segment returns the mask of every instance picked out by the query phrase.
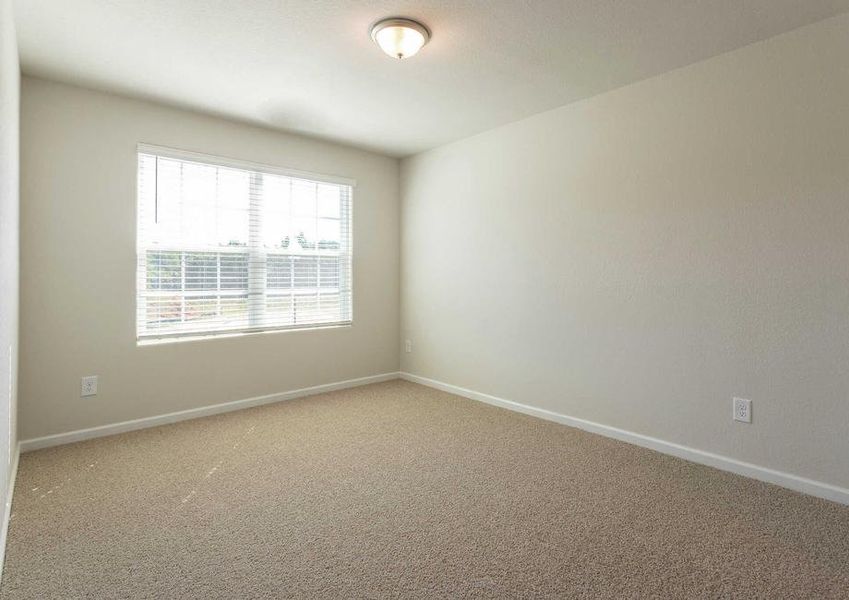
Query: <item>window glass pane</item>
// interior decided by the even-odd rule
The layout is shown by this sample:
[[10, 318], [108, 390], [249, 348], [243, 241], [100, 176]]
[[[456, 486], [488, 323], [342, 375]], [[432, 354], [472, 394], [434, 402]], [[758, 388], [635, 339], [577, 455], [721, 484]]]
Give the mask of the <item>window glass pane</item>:
[[178, 290], [182, 288], [182, 273], [181, 252], [153, 251], [147, 251], [147, 285], [150, 290]]
[[154, 186], [146, 188], [151, 195], [149, 205], [155, 215], [154, 226], [152, 230], [152, 241], [167, 243], [171, 241], [179, 244], [182, 240], [182, 219], [183, 209], [182, 176], [183, 170], [181, 162], [160, 157], [154, 164], [156, 182]]
[[334, 294], [326, 294], [324, 293], [319, 296], [319, 306], [320, 320], [325, 321], [332, 321], [339, 314], [340, 308], [340, 296], [338, 293]]
[[218, 296], [194, 296], [186, 299], [185, 304], [185, 321], [189, 322], [194, 321], [200, 321], [214, 319], [218, 313]]
[[290, 210], [290, 202], [291, 182], [290, 178], [267, 174], [263, 176], [263, 184], [262, 191], [263, 203], [266, 210], [279, 212], [289, 214]]
[[318, 295], [314, 293], [302, 293], [294, 296], [294, 311], [296, 322], [301, 323], [311, 323], [316, 321], [316, 316], [318, 308]]
[[265, 222], [267, 226], [264, 235], [264, 246], [269, 249], [276, 250], [286, 250], [290, 248], [292, 244], [292, 237], [290, 233], [286, 217], [278, 213], [266, 213], [266, 218]]
[[318, 257], [312, 256], [293, 256], [294, 264], [294, 286], [297, 288], [313, 288], [317, 286], [318, 265], [317, 264]]
[[320, 257], [319, 262], [320, 287], [325, 288], [339, 288], [339, 260], [335, 257]]
[[180, 190], [174, 195], [180, 198], [181, 206], [180, 214], [173, 217], [180, 219], [180, 242], [188, 246], [199, 246], [213, 243], [215, 239], [217, 187], [216, 177], [217, 169], [210, 166], [187, 163], [182, 166], [181, 178], [179, 182]]
[[322, 218], [317, 221], [317, 236], [318, 241], [317, 245], [318, 249], [327, 250], [337, 250], [341, 248], [340, 223], [338, 219], [326, 219]]
[[292, 322], [292, 297], [289, 295], [274, 295], [267, 298], [266, 309], [270, 319], [279, 322], [284, 322], [288, 324]]
[[269, 255], [267, 258], [266, 274], [267, 278], [267, 287], [271, 289], [283, 289], [292, 287], [292, 257], [288, 256], [281, 256]]
[[266, 247], [283, 249], [288, 248], [292, 238], [289, 225], [291, 218], [291, 186], [290, 179], [278, 176], [268, 175], [263, 177], [262, 202], [263, 214], [262, 218], [263, 242]]
[[248, 299], [247, 295], [237, 295], [231, 296], [222, 296], [220, 301], [221, 305], [221, 313], [226, 323], [238, 325], [247, 323], [248, 319]]
[[223, 253], [220, 258], [221, 264], [221, 289], [225, 290], [238, 289], [247, 289], [248, 285], [248, 256], [244, 254], [237, 254]]
[[325, 217], [340, 218], [340, 186], [324, 184], [317, 184], [317, 213], [319, 217]]
[[250, 200], [249, 191], [251, 180], [250, 173], [226, 168], [217, 168], [215, 173], [216, 193], [217, 202], [219, 207], [227, 210], [248, 211]]
[[350, 321], [350, 270], [351, 266], [350, 229], [350, 187], [267, 173], [193, 159], [182, 160], [140, 152], [138, 158], [138, 261], [137, 330], [139, 338], [190, 335], [199, 333], [309, 325]]
[[305, 181], [306, 180], [292, 179], [292, 212], [294, 216], [310, 216], [314, 217], [316, 213], [316, 183]]
[[186, 282], [185, 287], [189, 290], [213, 290], [217, 289], [218, 281], [218, 255], [214, 253], [197, 253], [186, 253], [185, 258], [185, 278]]
[[316, 223], [315, 219], [295, 218], [293, 221], [293, 227], [294, 239], [296, 243], [296, 250], [316, 250]]
[[179, 296], [156, 296], [158, 297], [149, 298], [146, 305], [147, 317], [149, 326], [153, 328], [167, 326], [174, 323], [179, 323], [182, 319], [182, 298]]

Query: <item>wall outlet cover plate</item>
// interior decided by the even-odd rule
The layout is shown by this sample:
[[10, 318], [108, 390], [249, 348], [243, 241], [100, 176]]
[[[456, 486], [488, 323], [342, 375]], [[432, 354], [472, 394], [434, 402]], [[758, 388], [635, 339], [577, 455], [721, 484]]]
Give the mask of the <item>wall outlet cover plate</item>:
[[82, 378], [81, 383], [81, 397], [93, 396], [97, 394], [98, 380], [98, 376], [87, 376]]
[[752, 405], [751, 401], [752, 400], [734, 397], [733, 400], [733, 420], [741, 422], [748, 423], [752, 423]]

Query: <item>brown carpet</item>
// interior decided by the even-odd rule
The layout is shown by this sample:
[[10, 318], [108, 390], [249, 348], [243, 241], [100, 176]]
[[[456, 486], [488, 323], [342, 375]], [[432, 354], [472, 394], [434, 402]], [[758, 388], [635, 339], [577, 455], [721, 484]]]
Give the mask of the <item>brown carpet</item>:
[[576, 430], [400, 381], [394, 381], [25, 454], [21, 457], [0, 598], [494, 598], [581, 597], [606, 598], [849, 597], [849, 508]]

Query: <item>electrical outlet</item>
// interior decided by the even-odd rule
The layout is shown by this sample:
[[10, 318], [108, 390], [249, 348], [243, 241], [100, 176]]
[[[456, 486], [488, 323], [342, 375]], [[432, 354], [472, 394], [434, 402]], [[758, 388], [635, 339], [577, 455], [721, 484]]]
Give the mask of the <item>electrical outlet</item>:
[[407, 353], [411, 353], [412, 349], [412, 343], [409, 339], [405, 341], [405, 352]]
[[741, 422], [748, 423], [752, 423], [752, 405], [751, 400], [734, 397], [733, 400], [733, 420]]
[[98, 376], [84, 376], [81, 381], [81, 397], [92, 396], [97, 395], [98, 380]]

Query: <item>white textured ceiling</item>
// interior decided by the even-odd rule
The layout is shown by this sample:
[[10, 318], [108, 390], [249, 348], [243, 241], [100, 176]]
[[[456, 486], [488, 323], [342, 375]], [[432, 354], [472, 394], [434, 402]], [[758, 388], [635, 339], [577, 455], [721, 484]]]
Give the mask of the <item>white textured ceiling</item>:
[[[16, 14], [22, 64], [25, 73], [159, 101], [281, 129], [326, 138], [401, 156], [431, 148], [490, 128], [673, 69], [849, 10], [849, 0], [334, 0], [16, 0]], [[417, 56], [401, 62], [387, 57], [370, 41], [369, 25], [382, 17], [401, 15], [420, 19], [433, 30], [433, 40]]]

